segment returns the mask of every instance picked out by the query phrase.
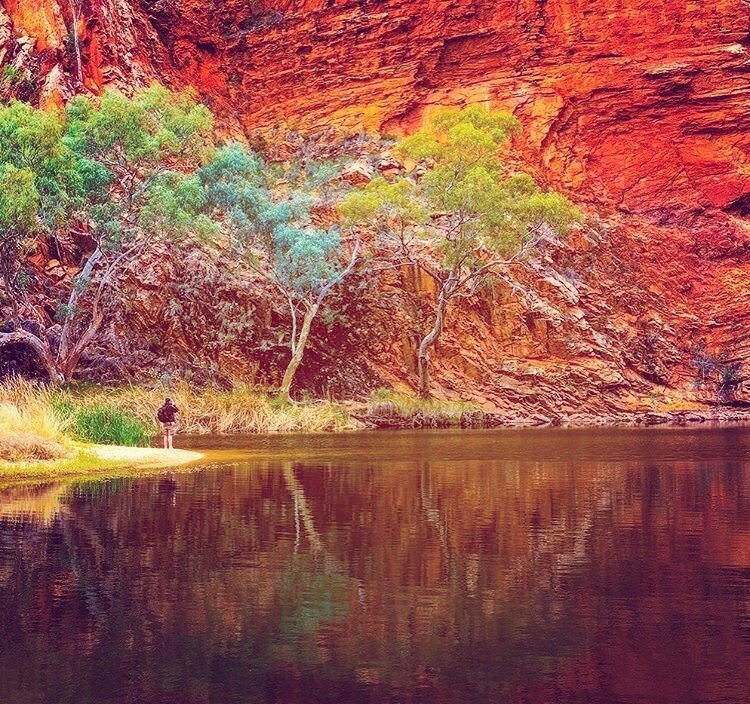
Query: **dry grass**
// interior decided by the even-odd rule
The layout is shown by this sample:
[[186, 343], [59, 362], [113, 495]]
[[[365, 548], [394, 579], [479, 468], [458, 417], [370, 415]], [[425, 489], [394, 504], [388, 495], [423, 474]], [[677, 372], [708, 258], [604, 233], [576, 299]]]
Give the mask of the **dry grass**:
[[11, 379], [0, 384], [0, 406], [3, 410], [0, 416], [0, 429], [18, 433], [27, 432], [46, 439], [59, 440], [63, 434], [62, 424], [54, 408], [52, 392], [45, 386], [28, 382], [20, 379]]
[[45, 388], [20, 381], [10, 381], [0, 385], [0, 461], [19, 462], [59, 459], [65, 455], [64, 436], [60, 422], [54, 410], [49, 393]]
[[367, 404], [364, 415], [366, 421], [379, 427], [414, 428], [481, 427], [485, 421], [485, 415], [481, 408], [470, 403], [432, 399], [423, 399], [397, 394], [382, 388], [374, 393]]
[[[185, 383], [175, 385], [166, 393], [165, 388], [127, 386], [108, 388], [93, 385], [51, 389], [21, 381], [10, 381], [0, 385], [0, 402], [16, 409], [17, 413], [6, 410], [6, 415], [12, 415], [19, 428], [15, 434], [48, 440], [52, 443], [61, 443], [68, 434], [80, 440], [103, 442], [96, 438], [81, 436], [80, 420], [98, 409], [112, 410], [129, 415], [142, 426], [145, 439], [160, 432], [155, 414], [167, 394], [173, 399], [181, 411], [178, 422], [178, 432], [185, 434], [265, 434], [339, 432], [361, 427], [361, 422], [384, 427], [480, 427], [485, 417], [481, 409], [469, 403], [419, 399], [380, 390], [362, 408], [329, 401], [284, 404], [251, 387], [238, 387], [231, 391], [196, 390]], [[20, 447], [13, 457], [29, 453], [45, 454], [44, 445], [33, 449], [16, 442]]]
[[65, 456], [65, 448], [60, 444], [55, 442], [37, 438], [26, 434], [17, 434], [11, 433], [0, 435], [0, 461], [13, 463], [35, 461], [45, 461], [59, 459]]
[[115, 388], [88, 386], [54, 389], [20, 380], [10, 380], [0, 384], [0, 460], [14, 462], [59, 457], [68, 435], [84, 441], [92, 439], [80, 436], [80, 420], [99, 408], [114, 409], [131, 415], [141, 423], [146, 432], [156, 435], [159, 430], [155, 415], [166, 394], [173, 398], [181, 411], [178, 424], [180, 434], [267, 434], [309, 432], [336, 432], [357, 428], [344, 405], [325, 401], [296, 404], [282, 404], [265, 394], [249, 388], [241, 387], [229, 392], [210, 390], [197, 391], [186, 384], [177, 385], [167, 392], [163, 389], [126, 386]]
[[64, 396], [58, 403], [69, 403], [79, 410], [91, 406], [107, 405], [132, 414], [144, 424], [152, 427], [155, 434], [159, 431], [154, 414], [168, 394], [180, 409], [178, 424], [180, 434], [268, 434], [306, 432], [334, 432], [352, 429], [356, 426], [343, 405], [325, 401], [296, 404], [281, 404], [266, 395], [251, 388], [240, 387], [228, 392], [208, 389], [197, 391], [186, 384], [178, 384], [167, 392], [163, 389], [128, 386], [115, 388], [89, 387], [59, 391]]

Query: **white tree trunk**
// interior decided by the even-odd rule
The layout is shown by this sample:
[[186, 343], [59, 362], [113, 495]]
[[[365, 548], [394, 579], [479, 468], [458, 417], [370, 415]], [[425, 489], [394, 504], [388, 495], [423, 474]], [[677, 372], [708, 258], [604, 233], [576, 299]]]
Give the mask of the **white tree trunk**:
[[290, 391], [298, 368], [303, 359], [305, 349], [309, 336], [311, 325], [319, 309], [319, 304], [315, 302], [306, 312], [300, 332], [297, 340], [293, 340], [292, 348], [293, 353], [285, 372], [277, 397], [281, 400], [287, 402], [291, 402]]
[[445, 286], [441, 289], [438, 300], [434, 323], [432, 328], [422, 340], [419, 347], [417, 356], [418, 368], [418, 396], [425, 399], [430, 397], [430, 379], [429, 368], [430, 364], [429, 351], [438, 339], [442, 332], [447, 304], [448, 300], [445, 294]]

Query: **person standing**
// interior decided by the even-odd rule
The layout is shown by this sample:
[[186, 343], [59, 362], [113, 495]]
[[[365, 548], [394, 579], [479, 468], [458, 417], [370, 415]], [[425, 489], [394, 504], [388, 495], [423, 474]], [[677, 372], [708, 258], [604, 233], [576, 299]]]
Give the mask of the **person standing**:
[[173, 436], [176, 424], [176, 416], [180, 413], [179, 409], [174, 403], [171, 398], [167, 397], [162, 405], [157, 412], [157, 418], [162, 425], [163, 433], [163, 443], [164, 449], [173, 449]]

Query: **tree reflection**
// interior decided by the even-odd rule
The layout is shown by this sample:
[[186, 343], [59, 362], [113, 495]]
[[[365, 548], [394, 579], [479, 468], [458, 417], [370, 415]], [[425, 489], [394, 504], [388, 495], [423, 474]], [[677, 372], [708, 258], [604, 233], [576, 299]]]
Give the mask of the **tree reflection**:
[[[438, 455], [398, 461], [256, 462], [184, 476], [93, 483], [38, 491], [42, 520], [25, 506], [30, 497], [4, 494], [0, 512], [0, 702], [153, 703], [408, 701], [612, 701], [630, 698], [667, 701], [716, 698], [750, 685], [737, 663], [746, 662], [747, 570], [750, 565], [750, 521], [747, 467], [742, 463], [557, 462], [524, 460], [447, 461]], [[677, 675], [709, 666], [716, 675], [682, 686]]]

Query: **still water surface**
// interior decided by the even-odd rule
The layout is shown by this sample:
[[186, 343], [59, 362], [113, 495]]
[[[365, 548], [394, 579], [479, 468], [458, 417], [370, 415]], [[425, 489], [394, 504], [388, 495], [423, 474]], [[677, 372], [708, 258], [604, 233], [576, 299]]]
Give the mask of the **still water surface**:
[[544, 430], [393, 433], [245, 440], [223, 450], [218, 440], [203, 467], [193, 473], [0, 490], [0, 704], [80, 704], [431, 703], [643, 703], [750, 702], [750, 428], [713, 429]]

